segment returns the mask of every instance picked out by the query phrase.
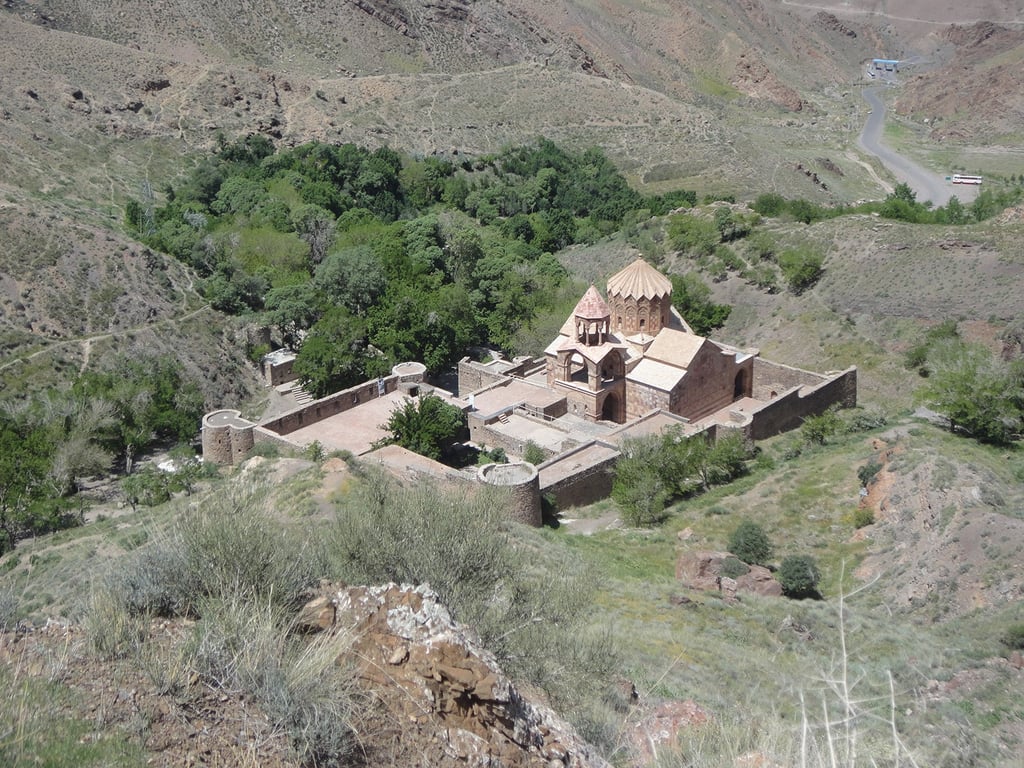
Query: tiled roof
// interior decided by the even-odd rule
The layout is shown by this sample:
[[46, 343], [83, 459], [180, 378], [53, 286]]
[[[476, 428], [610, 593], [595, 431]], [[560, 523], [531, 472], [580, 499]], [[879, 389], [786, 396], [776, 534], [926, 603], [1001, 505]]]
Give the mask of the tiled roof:
[[591, 320], [598, 320], [610, 317], [611, 312], [607, 304], [601, 296], [594, 285], [592, 283], [576, 306], [574, 313], [575, 317]]
[[687, 373], [685, 369], [653, 360], [645, 358], [627, 375], [627, 381], [646, 385], [669, 393]]
[[672, 290], [671, 281], [641, 258], [637, 258], [633, 263], [609, 278], [607, 285], [607, 294], [612, 295], [619, 295], [625, 298], [659, 298], [670, 295]]
[[677, 330], [664, 328], [657, 335], [654, 342], [647, 351], [646, 357], [652, 359], [659, 360], [678, 367], [687, 368], [708, 339], [703, 337]]

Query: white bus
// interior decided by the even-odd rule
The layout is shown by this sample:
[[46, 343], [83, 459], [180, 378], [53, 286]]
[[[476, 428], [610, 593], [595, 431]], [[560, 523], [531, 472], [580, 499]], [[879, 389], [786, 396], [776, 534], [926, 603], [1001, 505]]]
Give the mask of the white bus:
[[983, 177], [975, 175], [955, 174], [952, 178], [952, 183], [957, 184], [981, 185], [983, 181]]

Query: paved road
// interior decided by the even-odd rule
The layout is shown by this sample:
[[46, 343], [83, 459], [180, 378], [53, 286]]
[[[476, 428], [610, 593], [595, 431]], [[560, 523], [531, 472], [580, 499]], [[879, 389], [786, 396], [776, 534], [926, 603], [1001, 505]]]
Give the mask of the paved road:
[[968, 202], [975, 197], [977, 190], [969, 187], [954, 186], [942, 176], [929, 171], [912, 160], [892, 150], [881, 141], [885, 121], [886, 107], [880, 95], [885, 86], [871, 86], [862, 89], [862, 94], [871, 110], [857, 144], [866, 152], [877, 157], [896, 178], [908, 184], [914, 191], [919, 202], [930, 200], [937, 206], [945, 206], [954, 194], [963, 202]]

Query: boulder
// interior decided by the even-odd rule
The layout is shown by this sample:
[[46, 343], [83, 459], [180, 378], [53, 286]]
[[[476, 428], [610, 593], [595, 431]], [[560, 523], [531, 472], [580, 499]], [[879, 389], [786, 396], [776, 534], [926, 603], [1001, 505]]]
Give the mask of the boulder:
[[334, 631], [351, 633], [352, 647], [340, 661], [352, 664], [360, 682], [384, 710], [382, 721], [396, 724], [395, 741], [414, 747], [422, 766], [563, 766], [573, 768], [609, 768], [608, 763], [565, 722], [549, 708], [530, 699], [506, 677], [492, 654], [484, 648], [472, 630], [456, 622], [429, 586], [386, 585], [341, 588], [327, 598], [336, 609]]
[[676, 747], [680, 731], [687, 727], [703, 725], [709, 720], [709, 714], [693, 701], [670, 700], [649, 706], [647, 710], [625, 734], [626, 742], [631, 748], [632, 766], [650, 766], [657, 765], [660, 757], [666, 752], [670, 754]]
[[705, 551], [682, 551], [677, 559], [676, 570], [676, 578], [688, 589], [721, 592], [727, 600], [733, 600], [739, 593], [757, 594], [765, 596], [782, 596], [782, 588], [769, 569], [759, 566], [749, 566], [749, 572], [734, 579], [722, 575], [723, 561], [734, 556], [727, 552]]

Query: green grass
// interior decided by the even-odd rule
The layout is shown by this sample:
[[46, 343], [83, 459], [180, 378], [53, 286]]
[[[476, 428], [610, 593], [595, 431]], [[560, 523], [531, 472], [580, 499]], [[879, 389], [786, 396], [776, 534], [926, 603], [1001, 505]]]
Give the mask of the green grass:
[[143, 749], [125, 733], [117, 730], [97, 728], [97, 723], [69, 716], [68, 711], [82, 710], [84, 703], [79, 696], [61, 684], [23, 675], [17, 666], [0, 668], [0, 695], [5, 703], [0, 709], [0, 763], [9, 768], [44, 766], [51, 768], [73, 768], [146, 765]]

